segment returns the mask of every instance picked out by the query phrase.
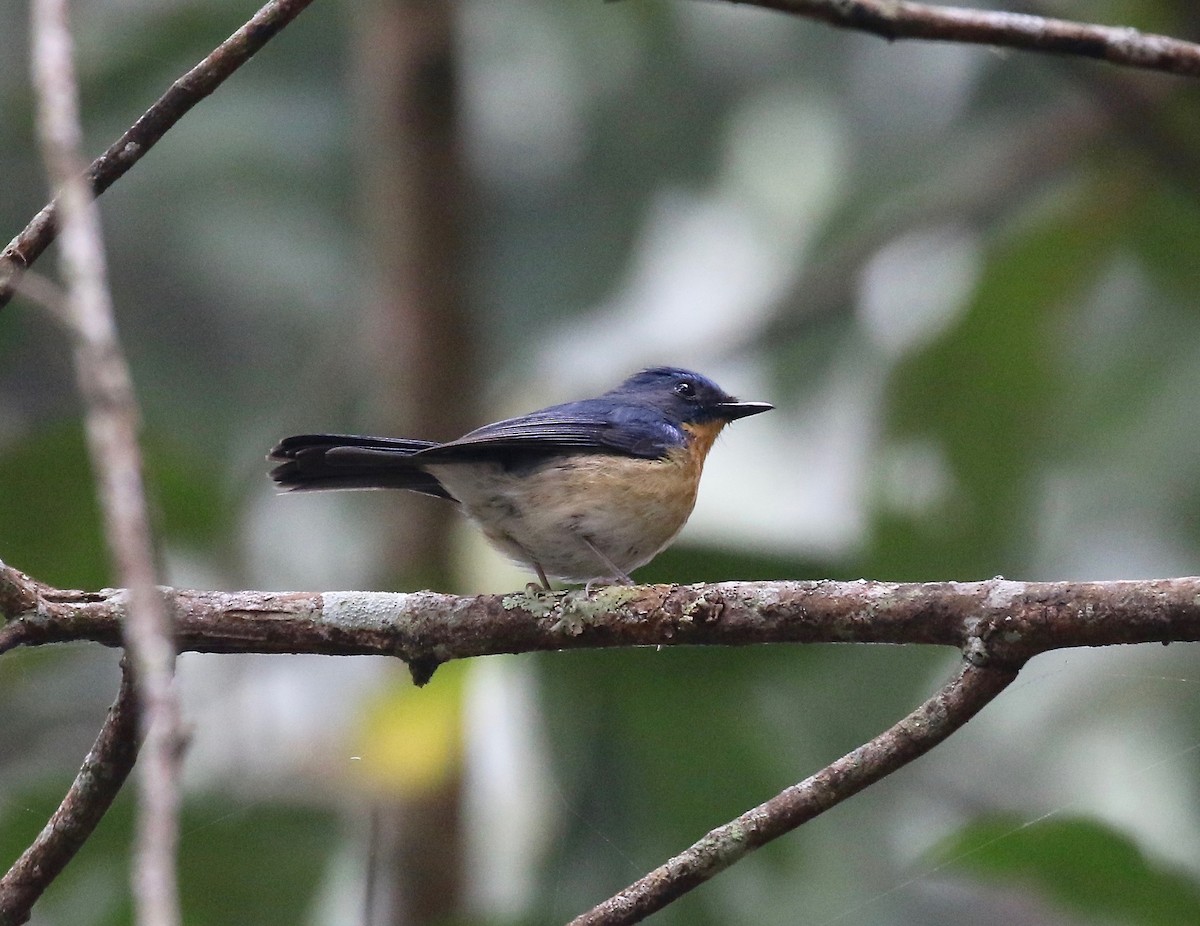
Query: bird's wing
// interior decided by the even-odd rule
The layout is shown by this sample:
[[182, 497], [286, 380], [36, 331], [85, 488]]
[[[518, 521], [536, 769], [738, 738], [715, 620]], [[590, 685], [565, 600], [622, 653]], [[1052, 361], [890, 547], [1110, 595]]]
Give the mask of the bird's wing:
[[456, 440], [420, 451], [416, 457], [423, 462], [442, 462], [475, 460], [502, 451], [528, 452], [566, 450], [606, 452], [648, 458], [659, 458], [681, 443], [684, 435], [681, 429], [671, 424], [656, 408], [618, 405], [602, 400], [585, 400], [554, 407], [481, 427]]

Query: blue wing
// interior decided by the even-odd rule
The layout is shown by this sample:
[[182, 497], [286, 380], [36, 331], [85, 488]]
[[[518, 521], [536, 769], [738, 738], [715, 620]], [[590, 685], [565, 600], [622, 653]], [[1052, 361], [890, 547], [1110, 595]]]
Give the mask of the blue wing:
[[432, 462], [479, 459], [495, 455], [497, 451], [529, 452], [563, 450], [606, 452], [652, 459], [664, 457], [667, 452], [683, 443], [686, 435], [659, 410], [652, 407], [617, 403], [601, 398], [563, 404], [481, 427], [456, 440], [422, 450], [415, 454], [419, 462]]

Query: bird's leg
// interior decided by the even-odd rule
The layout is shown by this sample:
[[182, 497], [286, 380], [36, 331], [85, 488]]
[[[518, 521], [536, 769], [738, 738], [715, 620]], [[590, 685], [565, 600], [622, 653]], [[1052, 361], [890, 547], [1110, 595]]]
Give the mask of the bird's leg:
[[549, 580], [541, 564], [530, 554], [528, 550], [509, 534], [502, 534], [503, 539], [520, 550], [523, 555], [521, 559], [533, 567], [540, 581], [540, 586], [532, 581], [526, 584], [526, 594], [539, 594], [543, 592], [548, 593], [552, 591]]
[[[616, 566], [587, 536], [580, 534], [580, 538], [583, 542], [609, 572], [609, 576], [616, 584], [631, 585], [635, 584], [630, 576]], [[592, 584], [599, 579], [591, 579], [585, 585], [585, 593], [590, 594]]]
[[539, 563], [531, 561], [531, 564], [537, 572], [540, 582], [531, 581], [526, 583], [525, 590], [526, 595], [536, 595], [547, 594], [552, 591], [549, 581], [543, 569]]

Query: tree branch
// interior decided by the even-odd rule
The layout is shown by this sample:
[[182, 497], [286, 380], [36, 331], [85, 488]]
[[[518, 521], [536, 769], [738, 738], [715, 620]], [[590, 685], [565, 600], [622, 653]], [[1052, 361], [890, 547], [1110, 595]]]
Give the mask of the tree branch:
[[[138, 161], [189, 110], [212, 92], [310, 4], [313, 0], [270, 0], [255, 15], [200, 62], [180, 78], [102, 155], [92, 162], [85, 175], [94, 196], [100, 195]], [[0, 254], [0, 309], [11, 300], [21, 274], [36, 261], [57, 235], [59, 204], [57, 198], [43, 208]]]
[[133, 879], [134, 901], [138, 922], [146, 926], [173, 926], [179, 922], [175, 867], [178, 808], [178, 709], [172, 682], [175, 651], [170, 625], [156, 585], [154, 554], [143, 486], [138, 433], [140, 416], [132, 380], [118, 337], [108, 284], [99, 216], [92, 189], [82, 171], [80, 118], [67, 0], [34, 0], [31, 7], [31, 59], [39, 141], [52, 188], [59, 189], [61, 224], [60, 261], [73, 340], [75, 368], [84, 407], [85, 428], [107, 542], [119, 580], [128, 587], [129, 610], [122, 637], [133, 664], [146, 748], [141, 771]]
[[756, 6], [818, 20], [837, 27], [870, 33], [889, 40], [914, 39], [967, 43], [1101, 59], [1114, 64], [1193, 77], [1200, 76], [1200, 44], [1125, 27], [1112, 27], [1023, 14], [934, 5], [904, 0], [730, 0], [734, 3]]
[[[708, 585], [615, 586], [546, 594], [458, 596], [433, 592], [295, 592], [159, 590], [173, 618], [176, 643], [182, 652], [371, 654], [399, 657], [424, 673], [451, 659], [503, 653], [626, 646], [741, 645], [776, 643], [914, 643], [958, 647], [973, 664], [1019, 666], [1041, 652], [1066, 647], [1200, 641], [1200, 577], [1158, 580], [1078, 583], [1009, 581], [925, 583], [843, 582], [731, 582]], [[11, 623], [0, 630], [0, 649], [82, 640], [118, 647], [130, 602], [125, 590], [77, 591], [51, 589], [0, 563], [0, 611]]]
[[720, 873], [754, 850], [792, 830], [923, 755], [969, 721], [1016, 678], [1018, 669], [966, 665], [954, 680], [897, 724], [817, 773], [711, 832], [680, 854], [588, 912], [571, 921], [570, 926], [619, 926], [638, 922]]
[[118, 694], [94, 743], [65, 797], [34, 842], [17, 860], [0, 880], [0, 926], [17, 926], [28, 921], [32, 906], [88, 839], [112, 803], [134, 765], [138, 750], [138, 715], [131, 672], [127, 660], [122, 660], [122, 676]]

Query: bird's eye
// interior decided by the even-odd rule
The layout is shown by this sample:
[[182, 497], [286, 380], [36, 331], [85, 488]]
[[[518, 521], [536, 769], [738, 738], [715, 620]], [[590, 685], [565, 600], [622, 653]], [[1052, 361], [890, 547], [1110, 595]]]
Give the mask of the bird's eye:
[[694, 384], [687, 380], [683, 380], [674, 385], [674, 393], [682, 397], [690, 399], [695, 397], [696, 391]]

